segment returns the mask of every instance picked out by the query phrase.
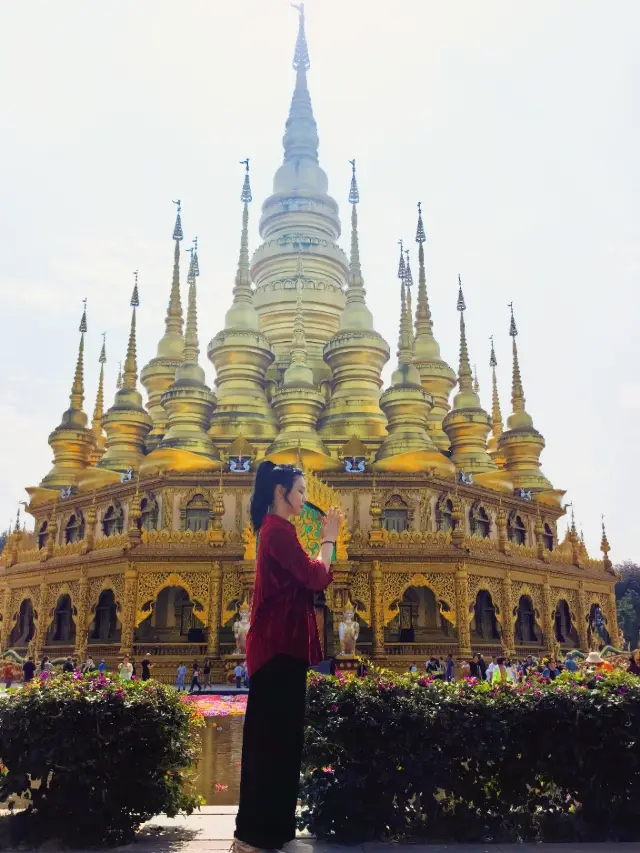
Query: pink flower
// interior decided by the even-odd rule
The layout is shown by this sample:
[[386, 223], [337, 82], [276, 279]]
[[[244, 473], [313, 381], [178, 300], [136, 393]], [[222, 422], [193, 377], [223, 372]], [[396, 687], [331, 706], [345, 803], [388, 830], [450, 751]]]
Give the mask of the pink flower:
[[215, 790], [218, 794], [219, 793], [227, 791], [229, 786], [225, 784], [219, 783], [215, 783]]
[[334, 713], [337, 713], [338, 711], [338, 706], [337, 704], [333, 704], [330, 706], [330, 710]]
[[329, 774], [334, 774], [334, 770], [331, 766], [327, 766], [322, 768], [322, 772], [328, 775]]

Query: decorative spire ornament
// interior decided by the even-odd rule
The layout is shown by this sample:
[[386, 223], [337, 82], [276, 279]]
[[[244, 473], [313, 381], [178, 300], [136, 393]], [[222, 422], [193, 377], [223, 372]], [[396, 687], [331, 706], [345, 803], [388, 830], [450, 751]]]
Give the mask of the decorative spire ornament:
[[145, 439], [153, 425], [153, 421], [143, 405], [142, 398], [137, 388], [138, 374], [136, 344], [136, 326], [137, 310], [140, 304], [139, 293], [139, 274], [137, 269], [133, 274], [134, 283], [130, 304], [132, 312], [129, 338], [122, 376], [122, 385], [116, 392], [114, 404], [106, 413], [102, 420], [106, 435], [106, 449], [98, 464], [98, 468], [120, 473], [138, 469], [145, 452]]
[[226, 314], [224, 328], [209, 343], [207, 353], [216, 370], [217, 405], [211, 417], [210, 435], [223, 446], [228, 447], [238, 435], [249, 435], [263, 447], [274, 438], [277, 431], [276, 420], [265, 393], [265, 374], [275, 359], [271, 345], [259, 330], [258, 316], [253, 305], [253, 292], [250, 273], [248, 235], [249, 205], [252, 200], [249, 157], [239, 163], [244, 167], [244, 178], [240, 198], [243, 208], [239, 257], [233, 292], [232, 304]]
[[60, 423], [50, 435], [48, 441], [54, 455], [53, 467], [39, 485], [45, 488], [60, 489], [75, 485], [89, 465], [89, 458], [95, 446], [93, 432], [87, 427], [88, 419], [82, 408], [84, 400], [84, 339], [87, 332], [87, 300], [84, 299], [81, 320], [79, 325], [80, 341], [70, 396], [70, 406], [63, 414]]
[[161, 403], [162, 394], [168, 389], [174, 380], [177, 367], [181, 364], [183, 357], [184, 340], [183, 331], [183, 313], [180, 290], [180, 266], [181, 244], [184, 238], [181, 216], [181, 199], [171, 201], [176, 205], [176, 216], [172, 236], [174, 242], [173, 267], [169, 301], [165, 321], [165, 332], [158, 344], [156, 356], [142, 369], [140, 379], [148, 394], [148, 409], [153, 422], [153, 428], [147, 436], [145, 443], [148, 452], [158, 446], [167, 429], [166, 415]]
[[526, 402], [523, 389], [516, 339], [518, 332], [515, 319], [513, 303], [509, 303], [510, 315], [509, 334], [512, 339], [513, 367], [512, 380], [512, 412], [507, 421], [507, 428], [501, 435], [498, 441], [498, 449], [505, 459], [504, 467], [511, 475], [516, 488], [537, 492], [550, 492], [548, 497], [559, 503], [563, 493], [553, 493], [553, 488], [551, 484], [540, 470], [540, 455], [545, 445], [544, 438], [534, 427], [532, 418], [526, 409]]
[[352, 171], [348, 199], [351, 206], [351, 250], [345, 308], [341, 315], [339, 332], [324, 345], [323, 357], [331, 372], [332, 392], [318, 422], [318, 432], [332, 449], [337, 453], [354, 434], [376, 438], [386, 435], [386, 420], [379, 403], [382, 370], [390, 356], [388, 344], [374, 328], [372, 315], [366, 304], [366, 295], [360, 257], [357, 208], [360, 198], [356, 173], [356, 159], [348, 160]]
[[410, 250], [406, 249], [405, 254], [406, 257], [405, 270], [406, 298], [407, 302], [407, 314], [411, 330], [412, 346], [413, 348], [413, 314], [411, 290], [413, 286], [413, 278], [410, 263]]
[[122, 387], [122, 363], [120, 360], [118, 363], [119, 366], [118, 373], [116, 381], [116, 390], [120, 390]]
[[491, 424], [492, 432], [487, 445], [489, 454], [495, 463], [500, 467], [504, 466], [504, 458], [498, 448], [498, 442], [503, 430], [503, 425], [499, 399], [496, 371], [497, 361], [494, 345], [494, 337], [490, 336], [491, 346], [489, 365], [492, 370], [492, 403]]
[[442, 426], [443, 420], [449, 409], [449, 397], [456, 384], [456, 375], [449, 365], [440, 357], [440, 348], [433, 334], [433, 323], [427, 294], [424, 244], [427, 240], [422, 215], [422, 205], [418, 202], [418, 218], [415, 238], [418, 245], [418, 260], [419, 266], [417, 302], [415, 322], [414, 363], [419, 372], [422, 384], [425, 390], [433, 396], [433, 406], [428, 417], [428, 430], [436, 446], [442, 451], [448, 451], [451, 443]]
[[487, 451], [487, 438], [491, 425], [490, 417], [482, 408], [478, 394], [474, 388], [467, 341], [465, 317], [466, 303], [462, 287], [461, 277], [458, 275], [458, 293], [456, 307], [460, 316], [460, 344], [458, 378], [459, 390], [453, 399], [452, 408], [443, 421], [443, 428], [449, 438], [451, 445], [451, 457], [458, 471], [472, 475], [474, 482], [505, 492], [512, 492], [513, 487], [499, 471]]
[[105, 447], [105, 438], [102, 425], [102, 420], [104, 413], [104, 366], [107, 360], [106, 355], [106, 333], [102, 333], [103, 340], [99, 358], [100, 369], [98, 387], [92, 421], [92, 430], [95, 443], [95, 447], [90, 456], [90, 463], [95, 466], [104, 453]]
[[477, 367], [478, 366], [474, 365], [474, 374], [473, 389], [476, 394], [480, 394], [480, 389], [477, 372]]

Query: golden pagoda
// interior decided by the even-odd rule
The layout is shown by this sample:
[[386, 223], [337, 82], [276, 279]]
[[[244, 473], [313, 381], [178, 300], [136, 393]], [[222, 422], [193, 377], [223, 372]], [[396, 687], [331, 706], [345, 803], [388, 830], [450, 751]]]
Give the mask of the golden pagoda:
[[[457, 374], [450, 368], [435, 337], [427, 289], [426, 228], [420, 203], [415, 239], [418, 245], [416, 290], [408, 250], [400, 243], [397, 363], [386, 388], [381, 373], [391, 354], [368, 307], [360, 251], [356, 163], [351, 161], [349, 259], [341, 246], [341, 217], [319, 160], [319, 139], [309, 89], [310, 58], [301, 3], [294, 54], [294, 89], [272, 193], [261, 206], [260, 243], [250, 260], [250, 161], [245, 158], [239, 254], [233, 297], [220, 328], [209, 328], [208, 356], [215, 370], [215, 392], [207, 385], [199, 357], [197, 286], [200, 271], [196, 241], [191, 251], [186, 294], [181, 294], [180, 249], [184, 238], [179, 200], [173, 234], [173, 270], [164, 331], [139, 376], [148, 398], [144, 402], [137, 384], [136, 316], [139, 300], [136, 272], [126, 359], [119, 372], [113, 406], [103, 413], [105, 346], [100, 350], [100, 373], [92, 423], [83, 411], [86, 315], [83, 311], [70, 406], [48, 439], [55, 461], [39, 486], [27, 488], [35, 532], [13, 531], [0, 558], [0, 647], [58, 658], [90, 652], [113, 666], [124, 653], [154, 656], [154, 676], [171, 682], [179, 659], [211, 657], [216, 679], [223, 679], [236, 662], [233, 626], [252, 594], [257, 539], [248, 520], [253, 473], [262, 458], [304, 466], [309, 503], [297, 525], [305, 547], [316, 553], [322, 514], [332, 505], [342, 505], [346, 519], [336, 544], [334, 580], [316, 611], [327, 658], [340, 652], [339, 626], [347, 608], [354, 607], [359, 624], [358, 653], [383, 665], [402, 669], [431, 655], [465, 658], [473, 651], [525, 655], [588, 647], [618, 640], [610, 547], [602, 525], [602, 559], [591, 558], [572, 524], [562, 542], [557, 539], [563, 494], [539, 470], [544, 441], [526, 408], [512, 311], [510, 330], [513, 354], [512, 411], [503, 429], [492, 341], [492, 415], [483, 409], [469, 354], [462, 284], [458, 291], [460, 340], [441, 342], [449, 361], [459, 349]], [[429, 293], [442, 284], [429, 278]]]

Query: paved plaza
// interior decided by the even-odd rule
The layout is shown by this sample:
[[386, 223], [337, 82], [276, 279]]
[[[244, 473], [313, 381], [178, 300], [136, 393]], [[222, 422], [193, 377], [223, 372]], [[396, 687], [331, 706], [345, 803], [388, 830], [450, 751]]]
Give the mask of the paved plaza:
[[[141, 832], [138, 842], [119, 850], [130, 850], [136, 853], [205, 853], [209, 851], [228, 851], [231, 845], [237, 808], [233, 806], [207, 806], [189, 817], [168, 818], [161, 816], [153, 819]], [[370, 843], [348, 846], [337, 845], [317, 841], [309, 837], [301, 837], [286, 847], [287, 853], [446, 853], [533, 853], [608, 853], [640, 853], [640, 843], [616, 844], [607, 843], [523, 845], [431, 844], [418, 843], [412, 844]]]

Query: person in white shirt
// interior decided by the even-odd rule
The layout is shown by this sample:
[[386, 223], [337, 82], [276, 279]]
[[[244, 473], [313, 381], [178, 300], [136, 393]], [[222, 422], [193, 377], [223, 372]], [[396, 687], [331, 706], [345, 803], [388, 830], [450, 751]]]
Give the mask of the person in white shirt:
[[121, 680], [127, 681], [132, 679], [133, 667], [129, 659], [128, 655], [125, 655], [123, 660], [119, 668], [119, 676]]

